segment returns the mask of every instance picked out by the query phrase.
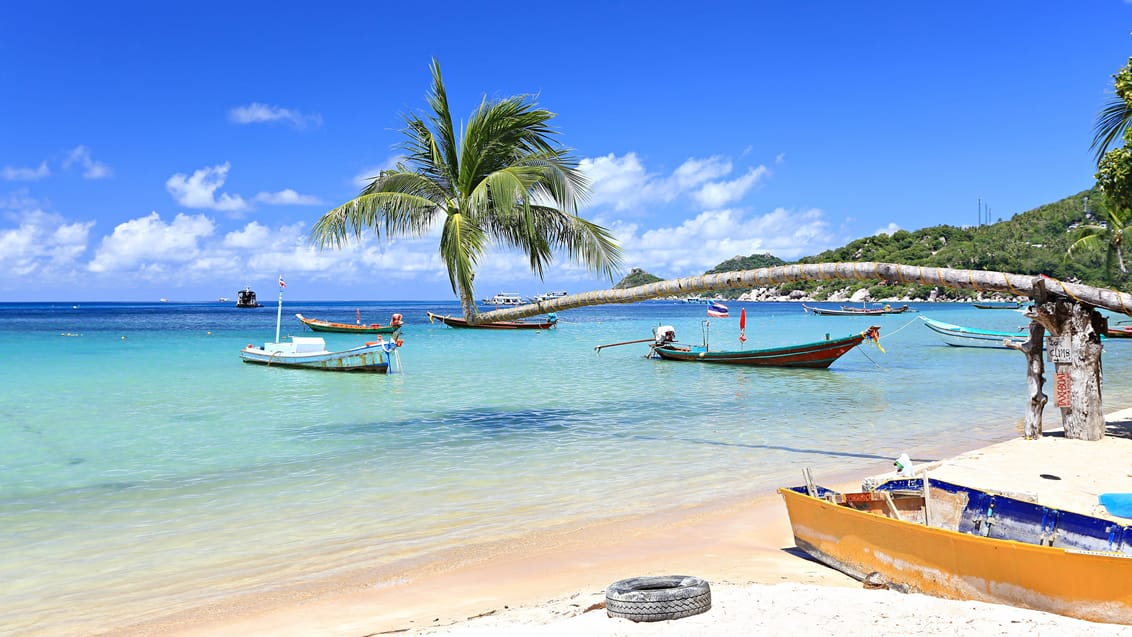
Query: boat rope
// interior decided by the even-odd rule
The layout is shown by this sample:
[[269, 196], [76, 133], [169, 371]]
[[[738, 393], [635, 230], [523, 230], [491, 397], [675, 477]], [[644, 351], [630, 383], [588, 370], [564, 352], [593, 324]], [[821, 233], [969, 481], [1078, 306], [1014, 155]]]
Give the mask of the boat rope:
[[886, 339], [891, 339], [895, 335], [917, 321], [917, 318], [913, 318], [899, 328], [891, 332], [886, 335]]
[[857, 350], [868, 360], [873, 363], [876, 368], [881, 368], [878, 362], [868, 355], [868, 353], [862, 348], [858, 347]]

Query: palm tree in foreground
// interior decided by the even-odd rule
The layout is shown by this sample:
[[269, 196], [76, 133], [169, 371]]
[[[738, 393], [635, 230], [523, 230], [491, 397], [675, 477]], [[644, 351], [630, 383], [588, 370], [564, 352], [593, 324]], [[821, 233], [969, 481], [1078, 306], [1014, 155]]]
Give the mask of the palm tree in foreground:
[[358, 240], [366, 229], [388, 236], [422, 236], [438, 222], [442, 224], [439, 252], [446, 266], [452, 289], [460, 300], [465, 318], [476, 323], [474, 280], [476, 268], [493, 244], [521, 250], [527, 255], [532, 270], [542, 278], [556, 251], [564, 251], [591, 271], [612, 278], [621, 265], [621, 250], [608, 230], [577, 216], [577, 205], [584, 197], [589, 184], [567, 151], [554, 143], [555, 131], [548, 126], [555, 113], [538, 108], [530, 96], [516, 96], [492, 102], [483, 100], [461, 132], [454, 127], [438, 62], [434, 59], [430, 66], [433, 82], [428, 101], [431, 111], [427, 122], [416, 115], [405, 115], [404, 160], [393, 169], [380, 172], [355, 198], [325, 213], [312, 228], [311, 241], [321, 247], [340, 247], [352, 237]]

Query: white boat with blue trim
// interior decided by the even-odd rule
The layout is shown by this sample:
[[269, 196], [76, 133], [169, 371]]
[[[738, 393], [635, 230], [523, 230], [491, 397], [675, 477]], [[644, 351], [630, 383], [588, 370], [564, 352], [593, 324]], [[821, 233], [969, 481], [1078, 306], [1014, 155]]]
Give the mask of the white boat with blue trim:
[[1026, 342], [1029, 338], [1029, 333], [1024, 330], [1013, 332], [981, 329], [961, 326], [934, 320], [921, 315], [919, 317], [929, 329], [938, 334], [947, 345], [958, 347], [973, 347], [997, 349], [1007, 349], [1006, 341], [1017, 345]]

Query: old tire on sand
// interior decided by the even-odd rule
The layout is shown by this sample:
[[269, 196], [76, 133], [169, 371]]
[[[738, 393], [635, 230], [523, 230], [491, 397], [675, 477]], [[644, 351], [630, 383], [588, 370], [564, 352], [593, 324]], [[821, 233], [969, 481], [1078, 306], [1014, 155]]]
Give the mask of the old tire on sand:
[[709, 584], [704, 580], [690, 576], [675, 575], [632, 578], [618, 581], [610, 585], [606, 592], [606, 608], [608, 616], [624, 618], [637, 622], [650, 622], [677, 619], [703, 613], [711, 608], [711, 596]]

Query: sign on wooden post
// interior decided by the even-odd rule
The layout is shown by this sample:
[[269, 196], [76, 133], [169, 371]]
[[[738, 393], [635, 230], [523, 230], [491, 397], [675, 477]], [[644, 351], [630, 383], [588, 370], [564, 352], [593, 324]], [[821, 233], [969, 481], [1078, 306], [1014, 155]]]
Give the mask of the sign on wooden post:
[[1055, 375], [1055, 407], [1071, 407], [1071, 384], [1070, 373], [1066, 372], [1057, 372]]
[[1066, 337], [1057, 337], [1051, 336], [1047, 338], [1047, 343], [1048, 361], [1056, 363], [1072, 363], [1072, 342], [1070, 338]]

